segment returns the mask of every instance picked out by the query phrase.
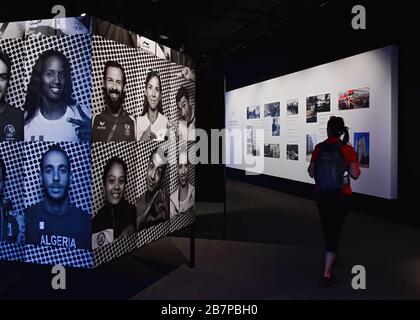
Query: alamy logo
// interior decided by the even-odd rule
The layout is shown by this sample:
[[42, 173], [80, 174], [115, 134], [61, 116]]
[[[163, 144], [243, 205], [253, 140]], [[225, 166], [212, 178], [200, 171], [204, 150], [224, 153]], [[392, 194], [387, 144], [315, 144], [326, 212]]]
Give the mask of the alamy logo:
[[66, 271], [65, 267], [60, 265], [57, 265], [53, 267], [51, 273], [55, 275], [52, 280], [51, 283], [52, 288], [55, 290], [65, 290], [66, 288]]
[[356, 14], [355, 15], [352, 20], [351, 25], [352, 23], [352, 28], [356, 30], [361, 29], [366, 29], [366, 10], [364, 6], [360, 5], [354, 5], [352, 9], [352, 14]]
[[365, 290], [366, 288], [366, 270], [364, 266], [360, 265], [356, 265], [354, 266], [353, 267], [351, 273], [355, 275], [352, 280], [351, 284], [353, 289], [356, 290]]

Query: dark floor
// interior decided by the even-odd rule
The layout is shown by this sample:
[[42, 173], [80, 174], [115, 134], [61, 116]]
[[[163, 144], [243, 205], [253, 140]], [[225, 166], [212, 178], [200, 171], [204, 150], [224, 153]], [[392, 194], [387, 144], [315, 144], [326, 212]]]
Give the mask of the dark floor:
[[[340, 253], [340, 261], [337, 267], [337, 283], [329, 289], [320, 288], [318, 281], [321, 268], [323, 243], [320, 224], [315, 204], [311, 201], [240, 182], [227, 180], [227, 189], [226, 218], [222, 213], [211, 215], [198, 215], [195, 230], [197, 238], [197, 270], [190, 270], [185, 266], [179, 268], [134, 297], [138, 299], [173, 299], [180, 297], [187, 299], [363, 299], [420, 299], [420, 230], [351, 212], [343, 229]], [[351, 286], [352, 275], [351, 270], [354, 265], [362, 265], [366, 268], [367, 289], [362, 291], [353, 290]], [[188, 256], [188, 241], [184, 239], [169, 238]]]
[[[420, 299], [420, 230], [395, 224], [352, 212], [347, 219], [342, 235], [340, 262], [337, 267], [337, 283], [329, 289], [321, 288], [318, 283], [322, 259], [322, 235], [315, 204], [311, 201], [236, 181], [227, 180], [226, 216], [217, 205], [213, 211], [208, 204], [205, 210], [200, 203], [197, 207], [198, 213], [195, 226], [196, 239], [196, 269], [188, 268], [189, 247], [188, 230], [181, 230], [171, 236], [159, 240], [92, 271], [68, 269], [67, 291], [57, 293], [50, 288], [51, 277], [51, 267], [5, 262], [0, 262], [0, 299], [67, 299], [71, 298], [90, 299], [262, 299], [274, 300], [279, 299]], [[355, 265], [364, 265], [367, 275], [367, 289], [355, 291], [351, 286], [351, 268]]]

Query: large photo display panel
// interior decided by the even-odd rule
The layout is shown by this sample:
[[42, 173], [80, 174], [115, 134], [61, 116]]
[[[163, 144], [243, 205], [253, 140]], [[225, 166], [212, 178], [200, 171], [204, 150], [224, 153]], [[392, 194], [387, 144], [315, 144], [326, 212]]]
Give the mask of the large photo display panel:
[[[175, 159], [180, 137], [176, 132], [180, 122], [185, 120], [186, 133], [194, 133], [195, 119], [195, 82], [182, 76], [183, 66], [127, 43], [108, 33], [105, 40], [95, 32], [93, 43], [92, 123], [93, 161], [93, 182], [94, 202], [92, 242], [96, 266], [160, 238], [194, 221], [193, 206], [172, 220], [170, 218], [170, 192], [177, 187], [172, 184], [179, 182], [173, 178], [179, 172], [170, 165]], [[115, 123], [110, 115], [120, 103], [125, 114], [121, 123]], [[151, 121], [154, 109], [158, 111], [156, 121]], [[116, 179], [120, 180], [120, 187], [114, 185], [118, 183]], [[194, 175], [193, 168], [189, 174]]]
[[[181, 139], [190, 152], [195, 139], [195, 76], [191, 59], [179, 52], [118, 27], [110, 29], [111, 23], [88, 17], [0, 23], [0, 73], [2, 77], [0, 90], [1, 116], [0, 182], [1, 218], [0, 259], [37, 263], [92, 268], [160, 238], [193, 222], [195, 194], [194, 169], [178, 152]], [[137, 43], [154, 44], [155, 50], [151, 51]], [[185, 130], [178, 134], [179, 125]]]
[[[350, 144], [354, 147], [362, 168], [362, 174], [358, 180], [352, 182], [353, 192], [389, 199], [397, 199], [397, 51], [395, 47], [389, 46], [252, 85], [226, 92], [226, 129], [241, 129], [243, 136], [243, 153], [247, 156], [264, 163], [263, 174], [308, 183], [315, 183], [306, 172], [315, 145], [327, 139], [327, 122], [331, 116], [342, 116], [350, 134]], [[230, 157], [229, 167], [252, 172], [259, 172], [248, 164], [237, 164], [233, 162], [234, 154], [232, 146], [226, 152]], [[261, 129], [262, 133], [258, 139], [257, 129]]]

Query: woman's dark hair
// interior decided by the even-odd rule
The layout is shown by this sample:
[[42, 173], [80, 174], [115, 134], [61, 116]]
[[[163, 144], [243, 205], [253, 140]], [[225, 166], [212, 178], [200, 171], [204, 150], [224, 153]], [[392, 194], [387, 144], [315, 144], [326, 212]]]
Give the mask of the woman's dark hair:
[[24, 121], [26, 125], [36, 114], [38, 110], [39, 106], [41, 102], [41, 89], [40, 91], [42, 74], [46, 62], [48, 58], [53, 57], [57, 57], [63, 61], [65, 75], [66, 81], [63, 90], [62, 99], [66, 105], [73, 105], [74, 101], [71, 96], [72, 92], [71, 66], [69, 61], [65, 55], [59, 51], [52, 49], [46, 51], [41, 54], [33, 67], [31, 77], [28, 85], [26, 97], [24, 105], [25, 117]]
[[344, 133], [343, 142], [344, 144], [348, 144], [349, 140], [349, 136], [348, 127], [345, 126], [344, 121], [342, 117], [339, 117], [331, 116], [328, 122], [327, 126], [329, 133], [329, 135], [340, 138]]
[[149, 71], [149, 72], [146, 77], [145, 84], [145, 90], [143, 106], [143, 110], [141, 114], [141, 116], [143, 116], [148, 113], [149, 109], [149, 104], [146, 95], [147, 86], [150, 80], [154, 77], [158, 78], [160, 89], [160, 98], [158, 106], [158, 112], [162, 114], [163, 114], [162, 97], [162, 85], [160, 76], [158, 72], [153, 70]]
[[106, 178], [109, 172], [114, 164], [119, 164], [122, 166], [125, 177], [127, 177], [128, 169], [127, 165], [126, 164], [121, 158], [117, 157], [111, 157], [107, 162], [104, 168], [102, 179], [104, 186], [106, 182]]
[[178, 90], [176, 96], [176, 103], [178, 104], [180, 100], [184, 97], [189, 101], [189, 94], [187, 89], [182, 85], [181, 86]]
[[9, 81], [10, 80], [12, 64], [12, 61], [8, 54], [0, 49], [0, 61], [3, 61], [7, 68], [7, 72], [6, 77], [7, 75], [7, 81]]

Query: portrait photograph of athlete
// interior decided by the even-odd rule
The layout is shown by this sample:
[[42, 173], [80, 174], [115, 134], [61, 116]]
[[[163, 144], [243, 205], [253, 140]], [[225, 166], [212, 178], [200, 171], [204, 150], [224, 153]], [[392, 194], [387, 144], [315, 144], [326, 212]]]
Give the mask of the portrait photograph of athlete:
[[136, 200], [137, 214], [137, 229], [141, 230], [165, 221], [169, 219], [169, 199], [163, 187], [163, 183], [168, 163], [165, 152], [162, 148], [157, 147], [151, 152], [146, 171], [146, 191]]
[[137, 119], [137, 141], [163, 141], [167, 137], [169, 124], [168, 119], [163, 113], [162, 94], [162, 83], [160, 73], [154, 70], [150, 70], [146, 76], [145, 85], [145, 89], [143, 104], [143, 109], [141, 114]]
[[25, 141], [50, 141], [59, 142], [64, 141], [85, 142], [89, 142], [91, 138], [91, 129], [90, 110], [81, 107], [72, 97], [73, 85], [72, 87], [71, 68], [70, 61], [62, 52], [52, 49], [42, 52], [32, 68], [32, 74], [27, 88], [27, 92], [24, 107], [24, 131]]
[[92, 249], [96, 248], [130, 235], [134, 233], [136, 229], [136, 207], [128, 202], [125, 198], [125, 194], [128, 178], [128, 168], [124, 160], [115, 156], [108, 160], [104, 168], [102, 179], [104, 190], [105, 203], [92, 220]]
[[25, 209], [25, 232], [26, 244], [61, 247], [72, 249], [91, 249], [91, 215], [80, 209], [70, 202], [69, 191], [73, 179], [73, 175], [71, 165], [71, 160], [65, 150], [59, 144], [53, 144], [41, 157], [40, 162], [40, 181], [44, 196], [43, 200]]
[[123, 66], [119, 63], [115, 61], [110, 60], [105, 63], [103, 74], [103, 92], [105, 103], [105, 109], [101, 113], [93, 115], [92, 124], [92, 141], [96, 142], [101, 141], [105, 142], [114, 141], [135, 141], [135, 120], [124, 108], [124, 102], [126, 93], [125, 89], [127, 82], [126, 72]]

